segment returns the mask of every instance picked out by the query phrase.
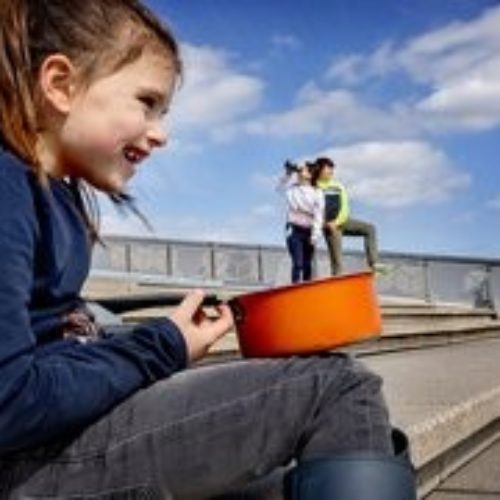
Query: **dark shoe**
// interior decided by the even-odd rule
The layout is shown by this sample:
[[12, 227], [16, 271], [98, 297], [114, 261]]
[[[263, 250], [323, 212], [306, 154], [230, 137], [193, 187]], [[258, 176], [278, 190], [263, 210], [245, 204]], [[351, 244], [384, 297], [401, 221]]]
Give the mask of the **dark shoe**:
[[414, 472], [409, 457], [406, 435], [399, 431], [394, 431], [393, 438], [396, 454], [392, 456], [383, 456], [372, 453], [357, 453], [320, 459], [305, 461], [301, 463], [286, 476], [285, 483], [285, 498], [291, 500], [416, 500], [416, 489]]

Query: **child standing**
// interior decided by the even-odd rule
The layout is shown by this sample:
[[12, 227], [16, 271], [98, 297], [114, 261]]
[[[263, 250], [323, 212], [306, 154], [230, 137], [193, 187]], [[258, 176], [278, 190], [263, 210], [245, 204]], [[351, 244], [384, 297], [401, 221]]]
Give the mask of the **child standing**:
[[[147, 156], [167, 142], [161, 120], [169, 105], [181, 68], [178, 47], [172, 35], [138, 0], [0, 0], [0, 438], [0, 499], [54, 498], [206, 498], [236, 490], [295, 459], [299, 464], [287, 477], [288, 498], [413, 500], [413, 478], [406, 458], [395, 455], [380, 379], [346, 355], [246, 361], [195, 369], [185, 369], [232, 327], [231, 313], [226, 306], [219, 306], [217, 320], [209, 320], [199, 311], [204, 292], [192, 291], [169, 318], [143, 323], [118, 336], [97, 326], [87, 314], [79, 292], [88, 272], [95, 229], [86, 191], [94, 188], [120, 199], [129, 179]], [[369, 468], [371, 478], [361, 485], [355, 473]]]
[[312, 174], [308, 164], [303, 165], [286, 171], [285, 186], [285, 194], [287, 206], [287, 221], [286, 225], [287, 237], [287, 246], [292, 262], [292, 270], [291, 277], [292, 283], [312, 280], [312, 266], [316, 245], [320, 237], [323, 223], [324, 199], [321, 191], [311, 184], [311, 178]]

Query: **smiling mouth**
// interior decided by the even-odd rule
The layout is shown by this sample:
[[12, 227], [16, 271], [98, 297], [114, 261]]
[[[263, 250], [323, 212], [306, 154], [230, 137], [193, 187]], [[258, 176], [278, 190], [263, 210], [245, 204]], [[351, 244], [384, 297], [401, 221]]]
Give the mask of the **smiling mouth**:
[[131, 147], [126, 147], [123, 152], [123, 154], [125, 158], [129, 163], [133, 164], [137, 164], [147, 157], [147, 153], [137, 148]]

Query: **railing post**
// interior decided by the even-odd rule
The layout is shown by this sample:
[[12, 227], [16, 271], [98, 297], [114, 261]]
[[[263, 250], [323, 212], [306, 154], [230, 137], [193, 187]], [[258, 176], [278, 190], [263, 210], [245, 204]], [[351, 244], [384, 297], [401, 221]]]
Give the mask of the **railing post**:
[[130, 273], [131, 273], [132, 268], [131, 261], [131, 248], [132, 242], [128, 241], [125, 245], [125, 272]]
[[423, 265], [424, 281], [424, 300], [428, 303], [432, 303], [432, 295], [430, 275], [430, 262], [426, 259], [424, 259], [422, 265]]
[[263, 258], [262, 247], [258, 245], [257, 250], [257, 280], [259, 284], [263, 284], [264, 282]]
[[217, 279], [216, 258], [215, 251], [216, 253], [216, 247], [215, 243], [209, 243], [210, 255], [210, 279], [214, 281]]
[[169, 276], [173, 276], [173, 263], [172, 258], [171, 243], [167, 242], [165, 242], [165, 263], [166, 275]]
[[492, 272], [491, 265], [487, 264], [485, 266], [485, 300], [488, 306], [491, 310], [495, 311], [495, 302], [493, 294], [493, 289], [491, 279], [492, 281]]

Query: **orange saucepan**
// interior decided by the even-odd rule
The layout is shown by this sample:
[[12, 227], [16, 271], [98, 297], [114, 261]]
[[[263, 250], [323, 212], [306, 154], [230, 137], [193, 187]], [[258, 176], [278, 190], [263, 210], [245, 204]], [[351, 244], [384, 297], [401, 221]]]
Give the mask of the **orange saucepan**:
[[319, 280], [252, 293], [240, 295], [229, 302], [234, 314], [241, 351], [245, 357], [282, 356], [327, 351], [343, 345], [351, 344], [381, 334], [381, 317], [374, 286], [372, 273], [359, 273]]
[[[381, 331], [381, 316], [374, 284], [373, 274], [368, 272], [350, 274], [238, 295], [228, 301], [234, 316], [241, 353], [246, 357], [273, 357], [312, 353], [326, 351], [378, 336]], [[146, 307], [178, 304], [183, 296], [179, 294], [157, 294], [143, 297], [128, 297], [98, 300], [101, 305], [115, 312]], [[215, 295], [208, 295], [203, 302], [205, 306], [215, 305], [222, 302]]]

